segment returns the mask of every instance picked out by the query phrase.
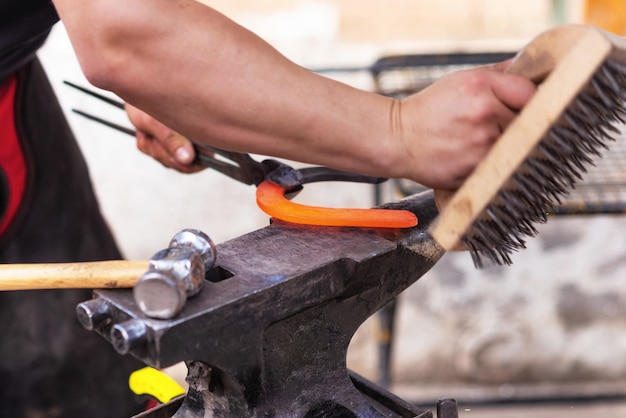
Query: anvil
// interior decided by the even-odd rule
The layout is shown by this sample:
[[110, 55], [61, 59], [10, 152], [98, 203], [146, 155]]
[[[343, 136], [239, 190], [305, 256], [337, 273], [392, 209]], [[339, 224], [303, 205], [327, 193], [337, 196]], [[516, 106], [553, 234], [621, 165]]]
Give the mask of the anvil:
[[[170, 410], [173, 414], [151, 410], [141, 415], [146, 417], [171, 416], [178, 418], [223, 417], [432, 417], [432, 413], [404, 401], [347, 369], [346, 356], [351, 338], [361, 324], [417, 280], [439, 260], [444, 251], [427, 232], [427, 227], [438, 213], [431, 191], [383, 205], [387, 208], [408, 210], [419, 216], [417, 227], [402, 229], [309, 226], [273, 220], [268, 226], [217, 245], [217, 261], [200, 293], [190, 299], [177, 317], [166, 320], [149, 318], [138, 308], [129, 289], [95, 290], [93, 299], [79, 305], [77, 310], [80, 322], [109, 340], [121, 354], [130, 354], [157, 369], [183, 361], [188, 365], [188, 391]], [[456, 418], [456, 406], [447, 401], [438, 406], [440, 418]]]

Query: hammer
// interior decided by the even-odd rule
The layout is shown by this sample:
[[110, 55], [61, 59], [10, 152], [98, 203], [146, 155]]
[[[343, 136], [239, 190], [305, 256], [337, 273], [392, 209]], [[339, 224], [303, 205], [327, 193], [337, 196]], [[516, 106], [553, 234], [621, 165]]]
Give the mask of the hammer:
[[186, 298], [199, 292], [204, 281], [205, 274], [213, 265], [216, 259], [216, 247], [210, 238], [201, 231], [193, 229], [185, 229], [173, 236], [168, 248], [158, 252], [149, 260], [137, 261], [120, 260], [68, 263], [0, 264], [0, 291], [19, 290], [86, 288], [134, 288], [133, 294], [138, 305], [147, 316], [158, 318], [170, 318], [176, 315], [184, 305]]

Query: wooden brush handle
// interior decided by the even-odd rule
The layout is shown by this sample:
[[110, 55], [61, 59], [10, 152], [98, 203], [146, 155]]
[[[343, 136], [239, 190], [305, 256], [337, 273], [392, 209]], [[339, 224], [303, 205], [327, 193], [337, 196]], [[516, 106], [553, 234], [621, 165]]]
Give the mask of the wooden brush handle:
[[115, 260], [111, 261], [83, 262], [76, 263], [24, 264], [0, 264], [0, 291], [15, 290], [89, 288], [128, 288], [133, 287], [139, 277], [148, 270], [148, 260], [138, 261]]
[[[593, 49], [605, 50], [599, 54], [604, 54], [619, 62], [626, 63], [626, 37], [616, 35], [589, 25], [577, 25], [573, 24], [560, 26], [544, 32], [537, 36], [514, 57], [510, 66], [506, 69], [507, 73], [523, 76], [539, 84], [546, 78], [575, 46], [582, 42], [593, 43]], [[570, 71], [576, 71], [575, 67]]]
[[518, 53], [513, 59], [511, 65], [504, 71], [508, 73], [522, 76], [531, 80], [536, 84], [540, 84], [553, 70], [567, 52], [569, 52], [576, 41], [593, 30], [589, 26], [575, 25], [567, 25], [555, 29], [544, 32], [535, 38]]
[[[435, 204], [439, 212], [443, 212], [448, 205], [450, 201], [454, 198], [456, 191], [440, 190], [434, 190], [434, 196]], [[467, 249], [461, 242], [457, 242], [454, 246], [446, 248], [447, 251], [466, 251]]]

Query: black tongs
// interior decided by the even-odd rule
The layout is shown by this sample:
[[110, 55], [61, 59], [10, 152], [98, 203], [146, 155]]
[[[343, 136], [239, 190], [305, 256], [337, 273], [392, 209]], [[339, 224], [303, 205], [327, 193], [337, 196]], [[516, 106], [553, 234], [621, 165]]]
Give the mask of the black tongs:
[[[343, 171], [320, 166], [295, 169], [286, 164], [273, 159], [267, 159], [259, 162], [252, 158], [249, 154], [225, 150], [207, 145], [193, 142], [196, 153], [195, 163], [218, 171], [245, 184], [257, 186], [257, 202], [260, 208], [273, 217], [295, 223], [331, 226], [381, 227], [392, 228], [404, 228], [417, 226], [417, 218], [413, 213], [401, 210], [381, 209], [341, 209], [302, 205], [291, 202], [287, 198], [293, 198], [304, 184], [325, 181], [340, 181], [378, 184], [388, 179]], [[137, 131], [77, 109], [71, 109], [77, 114], [132, 136], [136, 135]], [[124, 110], [124, 103], [65, 80], [65, 84], [116, 107]]]

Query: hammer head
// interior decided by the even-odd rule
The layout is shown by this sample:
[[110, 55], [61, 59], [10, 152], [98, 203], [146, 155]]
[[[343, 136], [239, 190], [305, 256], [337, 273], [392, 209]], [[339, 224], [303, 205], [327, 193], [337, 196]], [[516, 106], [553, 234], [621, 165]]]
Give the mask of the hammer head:
[[147, 315], [153, 318], [166, 319], [172, 318], [178, 314], [183, 307], [187, 298], [197, 294], [203, 286], [206, 272], [212, 267], [216, 259], [216, 247], [210, 238], [201, 231], [192, 229], [184, 229], [173, 237], [168, 248], [156, 253], [149, 262], [149, 269], [138, 281], [133, 290], [134, 299], [142, 311]]
[[206, 233], [196, 229], [183, 229], [175, 235], [170, 241], [169, 248], [188, 248], [199, 254], [204, 266], [205, 272], [211, 269], [216, 261], [217, 255], [216, 247], [214, 243]]
[[184, 305], [188, 296], [192, 296], [199, 292], [204, 281], [205, 273], [204, 265], [199, 254], [188, 248], [168, 248], [157, 253], [149, 262], [149, 269], [138, 281], [134, 287], [133, 292], [134, 299], [145, 314], [153, 318], [168, 319], [177, 315]]

